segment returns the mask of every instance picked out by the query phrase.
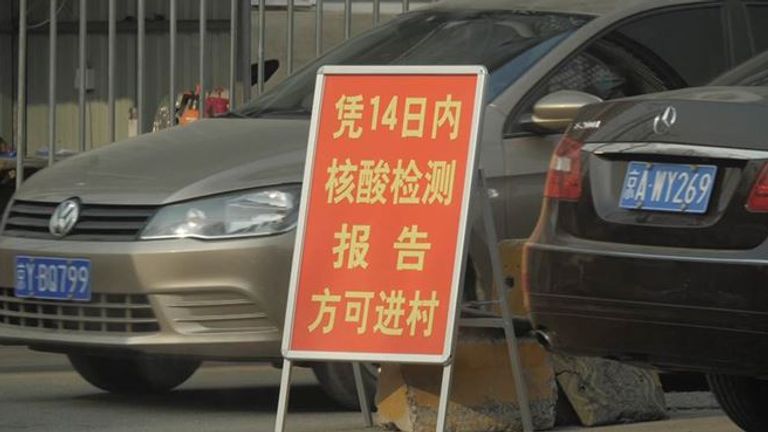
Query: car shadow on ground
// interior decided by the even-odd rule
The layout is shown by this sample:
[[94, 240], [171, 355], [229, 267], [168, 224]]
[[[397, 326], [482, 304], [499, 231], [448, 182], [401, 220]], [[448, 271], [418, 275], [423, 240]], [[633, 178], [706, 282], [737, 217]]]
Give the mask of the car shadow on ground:
[[[252, 387], [217, 389], [179, 389], [168, 393], [156, 395], [126, 395], [106, 393], [95, 393], [74, 397], [79, 401], [108, 405], [112, 408], [123, 406], [134, 408], [169, 409], [218, 412], [276, 412], [279, 388], [273, 385], [263, 387]], [[318, 385], [294, 385], [291, 389], [289, 411], [294, 412], [312, 413], [335, 412], [341, 412], [346, 411], [331, 400]]]

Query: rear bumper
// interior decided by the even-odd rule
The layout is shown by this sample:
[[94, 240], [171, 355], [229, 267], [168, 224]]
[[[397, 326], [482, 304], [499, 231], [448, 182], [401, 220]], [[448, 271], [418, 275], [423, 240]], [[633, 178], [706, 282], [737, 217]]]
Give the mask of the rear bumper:
[[579, 354], [609, 357], [663, 368], [760, 376], [768, 376], [768, 263], [757, 260], [721, 260], [689, 256], [678, 250], [679, 256], [627, 253], [608, 248], [598, 248], [593, 241], [577, 246], [557, 246], [535, 243], [527, 245], [527, 266], [529, 277], [529, 301], [533, 320], [536, 327], [549, 333], [554, 350]]

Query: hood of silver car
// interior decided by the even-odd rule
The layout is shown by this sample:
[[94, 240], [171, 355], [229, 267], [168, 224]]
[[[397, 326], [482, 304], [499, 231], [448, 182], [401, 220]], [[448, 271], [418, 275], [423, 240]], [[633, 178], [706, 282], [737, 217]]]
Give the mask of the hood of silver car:
[[78, 197], [87, 203], [159, 205], [225, 192], [301, 181], [305, 159], [309, 121], [292, 119], [211, 119], [196, 122], [184, 127], [176, 127], [152, 134], [147, 134], [73, 157], [41, 171], [29, 178], [17, 193], [17, 199], [56, 202], [73, 197]]

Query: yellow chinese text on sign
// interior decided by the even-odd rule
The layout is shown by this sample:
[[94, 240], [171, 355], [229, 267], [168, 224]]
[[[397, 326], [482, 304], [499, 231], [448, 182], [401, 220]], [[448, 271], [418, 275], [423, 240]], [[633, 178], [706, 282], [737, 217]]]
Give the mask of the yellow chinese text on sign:
[[458, 299], [467, 218], [486, 72], [482, 67], [462, 66], [452, 67], [328, 67], [320, 72], [314, 109], [283, 346], [284, 355], [290, 359], [398, 361], [410, 362], [443, 363], [450, 357]]

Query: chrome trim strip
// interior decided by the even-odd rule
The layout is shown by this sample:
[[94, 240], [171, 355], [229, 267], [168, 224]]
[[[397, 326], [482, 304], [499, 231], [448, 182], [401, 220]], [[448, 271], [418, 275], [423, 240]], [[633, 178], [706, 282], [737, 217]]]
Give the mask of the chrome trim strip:
[[577, 247], [556, 245], [537, 243], [527, 243], [526, 247], [530, 249], [537, 250], [569, 253], [589, 255], [595, 255], [620, 258], [643, 259], [685, 261], [700, 263], [723, 264], [748, 265], [768, 265], [768, 260], [764, 259], [746, 259], [698, 256], [682, 255], [685, 253], [691, 251], [687, 249], [675, 248], [681, 251], [681, 255], [677, 255], [666, 253], [660, 253], [654, 254], [635, 252], [629, 252], [592, 248], [588, 249]]
[[583, 149], [596, 155], [635, 154], [653, 154], [696, 157], [744, 160], [759, 159], [768, 159], [768, 151], [734, 148], [682, 144], [660, 143], [589, 143], [584, 145]]

